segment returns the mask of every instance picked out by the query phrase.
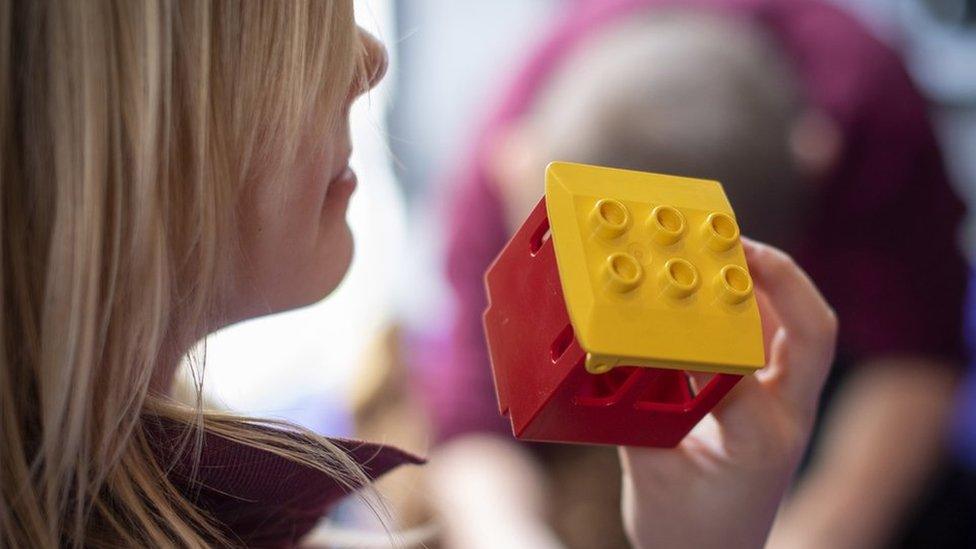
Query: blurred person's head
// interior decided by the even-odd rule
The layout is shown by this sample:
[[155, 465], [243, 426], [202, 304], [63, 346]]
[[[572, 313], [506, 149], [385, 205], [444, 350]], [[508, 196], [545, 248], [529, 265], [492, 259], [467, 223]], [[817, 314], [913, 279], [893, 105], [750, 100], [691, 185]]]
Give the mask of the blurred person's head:
[[773, 41], [752, 23], [719, 15], [671, 9], [649, 10], [603, 28], [579, 44], [561, 62], [536, 97], [527, 113], [497, 134], [489, 168], [501, 188], [510, 229], [518, 227], [542, 193], [541, 174], [549, 160], [566, 160], [621, 168], [720, 180], [728, 193], [745, 232], [759, 239], [782, 244], [795, 229], [795, 217], [809, 181], [836, 160], [837, 138], [830, 122], [805, 107], [792, 69]]
[[[46, 547], [59, 545], [196, 546], [219, 538], [219, 531], [170, 482], [143, 428], [147, 411], [189, 424], [202, 422], [199, 410], [174, 407], [166, 396], [174, 368], [195, 340], [230, 322], [313, 303], [333, 291], [349, 266], [352, 243], [344, 212], [355, 182], [347, 167], [349, 103], [381, 76], [385, 60], [381, 46], [356, 28], [350, 1], [242, 3], [232, 2], [138, 3], [107, 1], [0, 4], [0, 132], [2, 136], [2, 318], [0, 322], [0, 476], [0, 545]], [[352, 463], [323, 441], [303, 442], [267, 433], [250, 434], [241, 418], [212, 414], [207, 423], [225, 436], [338, 474]]]

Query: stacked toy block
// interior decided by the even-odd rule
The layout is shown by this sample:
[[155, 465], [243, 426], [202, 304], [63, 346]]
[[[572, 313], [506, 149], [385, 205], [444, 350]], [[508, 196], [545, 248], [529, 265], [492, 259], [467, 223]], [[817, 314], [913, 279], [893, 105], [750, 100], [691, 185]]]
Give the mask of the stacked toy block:
[[500, 410], [511, 420], [516, 437], [530, 440], [668, 447], [676, 445], [740, 379], [765, 365], [760, 318], [733, 211], [718, 182], [558, 162], [547, 167], [545, 196], [488, 270], [486, 277], [489, 304], [484, 320]]

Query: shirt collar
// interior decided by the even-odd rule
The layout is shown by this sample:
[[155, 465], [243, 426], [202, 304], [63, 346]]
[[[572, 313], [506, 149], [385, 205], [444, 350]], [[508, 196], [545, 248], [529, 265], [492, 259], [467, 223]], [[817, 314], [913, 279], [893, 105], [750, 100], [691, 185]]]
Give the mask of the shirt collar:
[[[253, 447], [204, 430], [198, 460], [195, 460], [194, 444], [180, 444], [186, 434], [187, 426], [161, 420], [147, 428], [147, 435], [170, 482], [182, 493], [223, 528], [227, 536], [245, 546], [276, 547], [291, 546], [311, 530], [322, 516], [338, 501], [350, 493], [350, 488], [334, 477], [315, 468], [280, 456], [270, 451]], [[329, 439], [363, 469], [369, 479], [373, 480], [401, 464], [424, 464], [424, 459], [390, 446], [346, 439]], [[257, 430], [300, 439], [300, 434], [265, 426], [251, 426]]]

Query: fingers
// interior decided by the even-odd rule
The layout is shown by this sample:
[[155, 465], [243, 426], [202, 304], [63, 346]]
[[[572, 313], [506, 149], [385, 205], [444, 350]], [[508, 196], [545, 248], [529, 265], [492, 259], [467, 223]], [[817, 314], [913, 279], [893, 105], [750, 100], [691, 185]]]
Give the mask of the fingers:
[[836, 331], [836, 319], [833, 312], [807, 275], [783, 252], [770, 246], [743, 239], [743, 245], [751, 273], [757, 285], [768, 299], [783, 327], [788, 329], [794, 337], [804, 341], [821, 341]]
[[774, 337], [781, 327], [781, 323], [776, 312], [765, 293], [758, 287], [755, 290], [755, 295], [760, 312], [762, 328], [765, 356], [769, 357], [771, 353], [771, 344]]
[[[726, 430], [734, 430], [738, 432], [741, 427], [749, 428], [757, 416], [762, 414], [763, 407], [766, 406], [763, 396], [764, 389], [754, 376], [742, 376], [725, 397], [718, 402], [710, 411], [715, 420]], [[696, 394], [704, 389], [718, 374], [703, 372], [687, 371], [692, 387]]]
[[714, 426], [707, 421], [703, 421], [696, 425], [692, 432], [702, 434], [717, 427], [721, 429], [723, 438], [730, 440], [755, 440], [758, 435], [756, 430], [761, 428], [762, 418], [769, 413], [769, 396], [761, 383], [755, 376], [747, 375], [742, 377], [723, 399], [709, 412], [714, 421]]
[[743, 244], [750, 270], [760, 294], [764, 296], [763, 306], [773, 313], [779, 325], [770, 344], [768, 379], [787, 397], [809, 405], [816, 402], [833, 358], [837, 327], [836, 316], [807, 275], [784, 252], [743, 238]]

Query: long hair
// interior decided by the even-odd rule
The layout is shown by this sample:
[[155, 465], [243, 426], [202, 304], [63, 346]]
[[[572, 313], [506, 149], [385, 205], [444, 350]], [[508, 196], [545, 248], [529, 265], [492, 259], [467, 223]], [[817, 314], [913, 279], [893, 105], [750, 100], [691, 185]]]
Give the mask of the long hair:
[[309, 435], [307, 444], [250, 429], [248, 420], [177, 406], [165, 398], [165, 378], [186, 347], [220, 323], [224, 255], [237, 251], [235, 205], [249, 181], [280, 182], [295, 156], [301, 128], [311, 117], [334, 118], [363, 66], [350, 1], [242, 2], [238, 1], [0, 0], [0, 315], [0, 547], [201, 545], [224, 542], [219, 527], [166, 480], [166, 466], [154, 453], [145, 429], [161, 417], [184, 424], [189, 434], [200, 426], [319, 468], [352, 485], [363, 480], [361, 470], [326, 440]]

